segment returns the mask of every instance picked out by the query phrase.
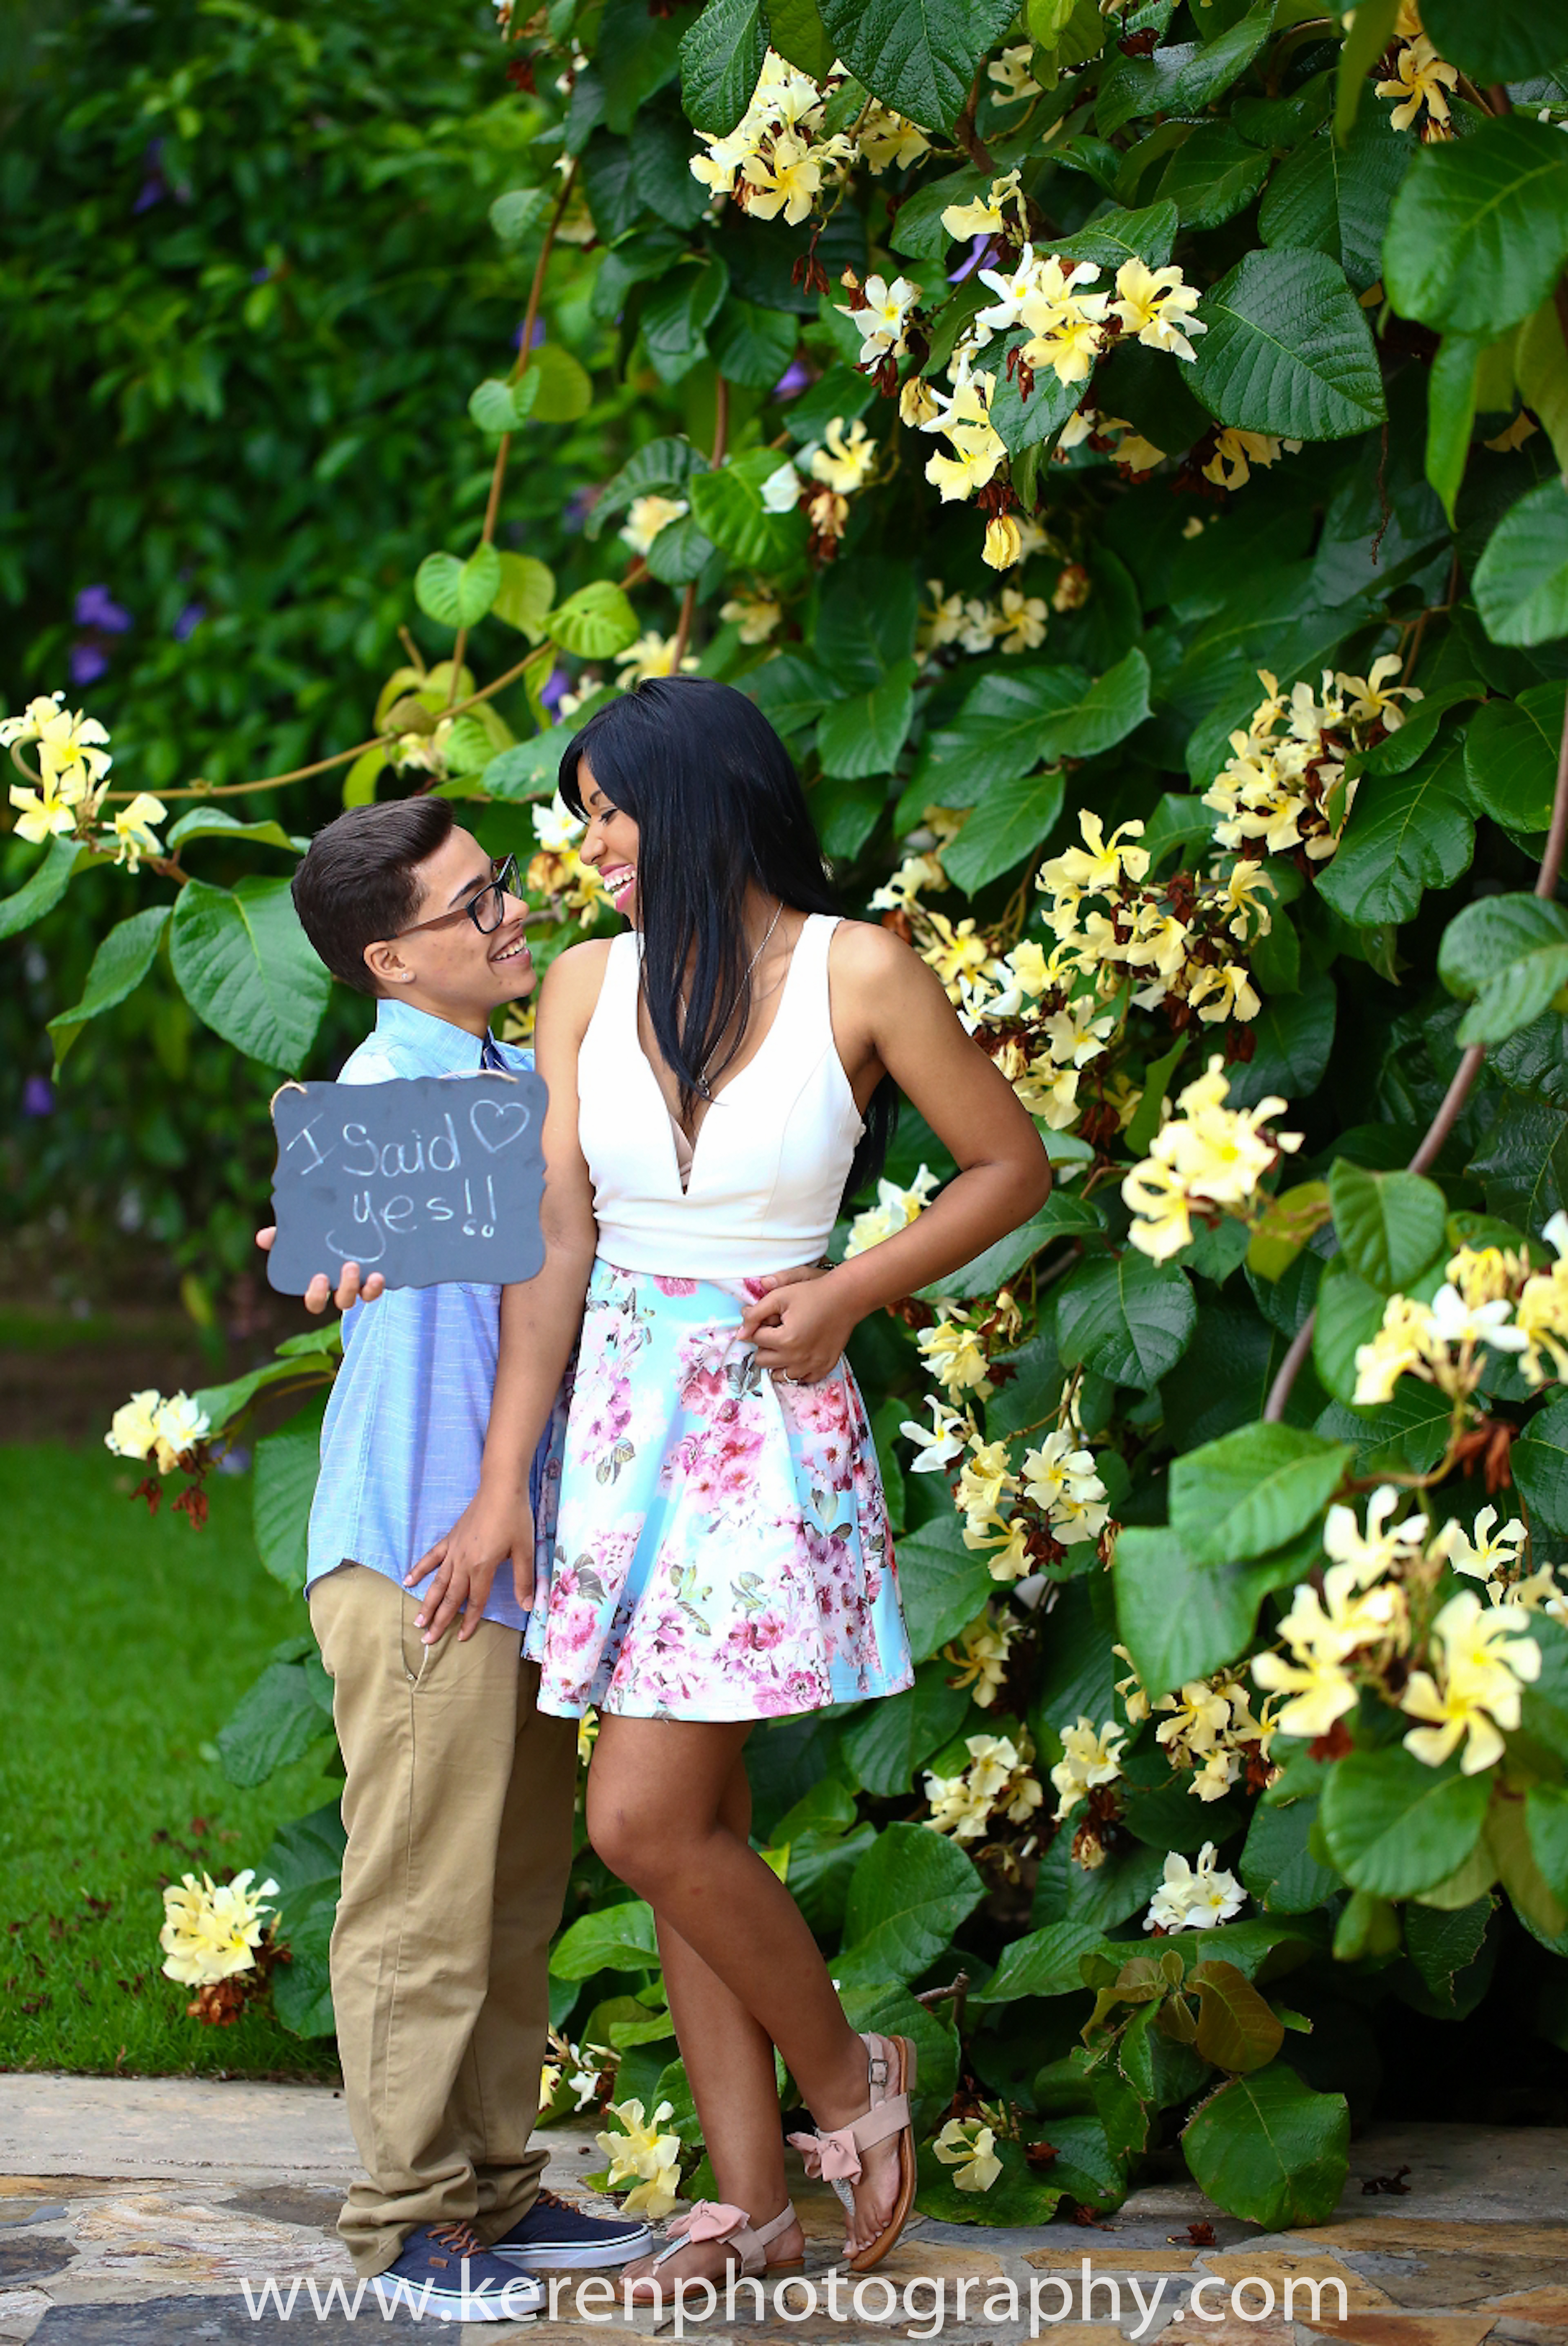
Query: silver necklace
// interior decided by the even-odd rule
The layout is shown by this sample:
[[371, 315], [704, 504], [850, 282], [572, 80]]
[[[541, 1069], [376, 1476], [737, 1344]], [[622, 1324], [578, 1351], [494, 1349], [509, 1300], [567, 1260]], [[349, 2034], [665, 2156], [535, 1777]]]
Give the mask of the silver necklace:
[[[772, 919], [759, 944], [748, 964], [742, 981], [743, 989], [747, 986], [779, 923], [784, 907], [780, 898]], [[700, 1079], [697, 1086], [700, 1096], [706, 1100], [712, 1100], [711, 1087], [706, 1079]]]

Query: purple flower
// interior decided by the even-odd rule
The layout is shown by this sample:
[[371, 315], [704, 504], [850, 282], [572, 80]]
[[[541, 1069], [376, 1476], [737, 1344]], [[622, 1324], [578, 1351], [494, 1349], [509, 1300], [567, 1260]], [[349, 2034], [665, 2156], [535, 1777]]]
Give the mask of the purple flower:
[[164, 143], [161, 138], [154, 138], [147, 148], [144, 158], [145, 178], [133, 208], [133, 213], [137, 216], [163, 200], [169, 192], [168, 185], [163, 174], [159, 159]]
[[969, 253], [955, 270], [949, 272], [948, 282], [954, 283], [962, 281], [976, 270], [994, 240], [992, 232], [983, 231], [972, 240]]
[[563, 509], [562, 515], [563, 526], [569, 531], [579, 532], [585, 525], [587, 515], [596, 500], [599, 493], [597, 484], [589, 484], [575, 490]]
[[76, 596], [74, 609], [75, 623], [78, 627], [100, 629], [112, 634], [125, 633], [134, 624], [129, 614], [113, 600], [107, 587], [96, 583], [81, 590]]
[[255, 270], [251, 272], [250, 280], [253, 285], [261, 285], [270, 280], [272, 273], [270, 268], [262, 267]]
[[35, 1073], [26, 1078], [24, 1087], [22, 1100], [22, 1111], [25, 1116], [35, 1117], [46, 1117], [53, 1112], [55, 1105], [54, 1088], [48, 1079]]
[[802, 359], [795, 358], [774, 386], [771, 396], [775, 399], [784, 399], [793, 396], [804, 388], [810, 379], [809, 370]]
[[557, 663], [539, 694], [539, 702], [554, 715], [562, 696], [569, 688], [570, 678], [567, 671]]
[[199, 601], [192, 601], [186, 604], [178, 614], [170, 628], [175, 641], [185, 642], [206, 617], [205, 607]]
[[67, 663], [70, 680], [75, 685], [87, 686], [99, 679], [107, 670], [109, 664], [107, 654], [101, 641], [93, 638], [76, 638], [70, 646]]
[[[529, 348], [539, 348], [545, 342], [545, 325], [542, 317], [535, 320]], [[521, 349], [523, 339], [523, 323], [520, 323], [514, 336], [514, 346]]]

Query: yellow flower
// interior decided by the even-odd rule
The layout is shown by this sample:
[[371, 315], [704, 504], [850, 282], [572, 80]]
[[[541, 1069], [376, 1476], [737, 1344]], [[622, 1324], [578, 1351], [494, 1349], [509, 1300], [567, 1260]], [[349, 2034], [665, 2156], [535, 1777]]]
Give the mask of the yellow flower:
[[1200, 297], [1197, 289], [1184, 282], [1178, 265], [1152, 270], [1135, 255], [1122, 265], [1115, 279], [1117, 297], [1112, 310], [1122, 322], [1125, 337], [1134, 337], [1149, 347], [1172, 352], [1188, 362], [1196, 357], [1188, 335], [1207, 332], [1207, 327], [1192, 314]]
[[1283, 451], [1298, 452], [1301, 442], [1227, 426], [1218, 433], [1214, 454], [1202, 468], [1203, 476], [1230, 491], [1244, 485], [1250, 475], [1250, 465], [1270, 467]]
[[949, 1685], [957, 1688], [970, 1687], [977, 1707], [991, 1708], [1006, 1678], [1009, 1653], [1018, 1633], [1018, 1625], [1007, 1615], [994, 1618], [988, 1610], [968, 1625], [960, 1640], [943, 1648], [943, 1658], [956, 1665], [957, 1675], [949, 1678]]
[[823, 180], [820, 155], [787, 133], [775, 138], [770, 159], [759, 154], [748, 155], [740, 169], [748, 189], [747, 209], [763, 220], [775, 219], [781, 210], [789, 226], [798, 225], [809, 212]]
[[962, 500], [988, 485], [1007, 451], [1003, 440], [988, 423], [943, 427], [954, 453], [951, 455], [936, 453], [928, 461], [924, 477], [940, 490], [942, 502]]
[[617, 534], [636, 555], [646, 557], [654, 540], [667, 525], [686, 515], [689, 509], [687, 501], [652, 494], [634, 498], [629, 506], [626, 521]]
[[857, 141], [861, 157], [875, 177], [891, 164], [901, 170], [931, 150], [931, 141], [926, 132], [911, 120], [876, 101], [871, 103], [860, 120]]
[[852, 1219], [844, 1255], [847, 1260], [888, 1239], [911, 1225], [929, 1202], [931, 1193], [938, 1185], [938, 1177], [922, 1163], [908, 1189], [883, 1177], [879, 1182], [877, 1206], [863, 1210]]
[[997, 637], [997, 648], [1004, 654], [1018, 654], [1036, 648], [1044, 640], [1047, 630], [1047, 606], [1042, 597], [1026, 597], [1020, 588], [1003, 587], [999, 604], [1003, 625]]
[[1050, 1770], [1050, 1780], [1059, 1797], [1054, 1815], [1057, 1821], [1063, 1821], [1091, 1790], [1117, 1780], [1122, 1773], [1120, 1763], [1126, 1731], [1114, 1720], [1107, 1720], [1096, 1733], [1090, 1716], [1081, 1715], [1075, 1725], [1064, 1725], [1060, 1730], [1064, 1757]]
[[211, 1431], [209, 1419], [187, 1392], [181, 1391], [165, 1400], [158, 1405], [154, 1426], [154, 1445], [160, 1472], [167, 1474]]
[[1422, 1670], [1412, 1671], [1400, 1698], [1401, 1707], [1413, 1717], [1433, 1722], [1406, 1733], [1404, 1746], [1427, 1765], [1440, 1766], [1462, 1741], [1461, 1772], [1472, 1775], [1494, 1764], [1503, 1754], [1502, 1732], [1518, 1729], [1522, 1687], [1540, 1676], [1541, 1648], [1528, 1632], [1529, 1614], [1520, 1606], [1505, 1604], [1486, 1609], [1474, 1591], [1466, 1589], [1450, 1599], [1432, 1624], [1431, 1643], [1439, 1661], [1439, 1678]]
[[53, 778], [76, 784], [77, 796], [85, 796], [102, 781], [113, 763], [106, 747], [110, 738], [101, 724], [79, 712], [68, 712], [58, 708], [38, 725], [36, 735], [40, 770], [46, 783]]
[[993, 181], [987, 196], [945, 208], [941, 220], [949, 236], [956, 240], [999, 232], [1003, 229], [1004, 209], [1011, 205], [1022, 214], [1021, 175], [1017, 168]]
[[1117, 892], [1123, 878], [1141, 883], [1149, 869], [1149, 853], [1137, 844], [1145, 829], [1141, 821], [1129, 821], [1119, 826], [1107, 842], [1100, 816], [1087, 810], [1079, 810], [1079, 824], [1085, 848], [1072, 848], [1043, 865], [1035, 884], [1044, 892], [1054, 893], [1109, 894]]
[[14, 783], [9, 790], [10, 804], [19, 811], [15, 829], [18, 837], [36, 844], [53, 835], [68, 835], [77, 830], [77, 810], [84, 794], [71, 780], [45, 776], [40, 790]]
[[1387, 1300], [1381, 1326], [1370, 1341], [1357, 1348], [1355, 1355], [1356, 1381], [1353, 1396], [1356, 1407], [1380, 1407], [1391, 1401], [1399, 1378], [1407, 1372], [1422, 1372], [1431, 1347], [1432, 1317], [1429, 1306], [1397, 1293]]
[[886, 357], [900, 357], [907, 349], [906, 333], [909, 319], [919, 301], [921, 287], [900, 275], [890, 283], [880, 275], [872, 274], [860, 289], [861, 306], [852, 309], [844, 304], [835, 305], [840, 313], [849, 317], [862, 339], [859, 363], [869, 368]]
[[1001, 572], [1012, 568], [1020, 559], [1022, 548], [1021, 536], [1017, 522], [1009, 515], [997, 515], [987, 524], [981, 559], [989, 566]]
[[678, 2198], [680, 2140], [676, 2133], [661, 2134], [657, 2129], [674, 2114], [669, 2102], [661, 2102], [647, 2123], [641, 2098], [610, 2106], [606, 2115], [617, 2121], [621, 2133], [597, 2133], [595, 2140], [609, 2159], [608, 2183], [612, 2190], [636, 2178], [636, 2187], [622, 2202], [626, 2208], [641, 2210], [655, 2223], [668, 2214]]
[[824, 436], [824, 445], [812, 454], [809, 468], [812, 477], [825, 484], [838, 495], [850, 495], [863, 485], [877, 462], [878, 444], [868, 435], [864, 423], [857, 418], [846, 429], [845, 419], [837, 415], [829, 422]]
[[983, 1399], [989, 1392], [986, 1357], [972, 1328], [949, 1306], [951, 1316], [919, 1332], [916, 1341], [925, 1362], [938, 1382], [951, 1395], [972, 1389]]
[[145, 1389], [133, 1394], [128, 1402], [115, 1412], [104, 1443], [114, 1454], [139, 1461], [147, 1459], [157, 1438], [157, 1420], [164, 1402], [157, 1389]]
[[164, 1890], [165, 1921], [158, 1938], [166, 1957], [161, 1968], [166, 1975], [185, 1985], [206, 1986], [250, 1969], [265, 1930], [263, 1916], [274, 1912], [264, 1903], [277, 1892], [277, 1882], [270, 1879], [252, 1891], [254, 1870], [247, 1868], [226, 1885], [218, 1885], [205, 1873], [199, 1885], [192, 1873], [184, 1874], [181, 1883]]
[[1527, 1533], [1522, 1519], [1513, 1518], [1497, 1531], [1498, 1509], [1490, 1504], [1474, 1518], [1472, 1538], [1456, 1520], [1447, 1523], [1433, 1545], [1433, 1552], [1444, 1556], [1454, 1572], [1485, 1583], [1501, 1574], [1505, 1576], [1518, 1570]]
[[[648, 678], [671, 676], [674, 672], [677, 636], [662, 637], [656, 630], [649, 630], [615, 656], [615, 664], [625, 672], [619, 680], [627, 689]], [[681, 660], [682, 672], [696, 668], [697, 661], [694, 655]]]
[[1459, 77], [1455, 67], [1438, 56], [1426, 35], [1419, 34], [1401, 46], [1396, 57], [1393, 76], [1375, 84], [1376, 95], [1400, 99], [1389, 117], [1394, 130], [1411, 128], [1425, 107], [1430, 123], [1447, 126], [1451, 119], [1447, 92], [1456, 88]]
[[941, 913], [928, 913], [926, 918], [936, 942], [923, 949], [922, 955], [951, 994], [959, 976], [989, 974], [995, 965], [988, 940], [975, 932], [975, 921], [970, 916], [954, 926]]
[[974, 2118], [948, 2120], [933, 2141], [932, 2149], [937, 2160], [952, 2168], [954, 2188], [972, 2194], [988, 2191], [1003, 2172], [1002, 2163], [995, 2154], [994, 2128]]
[[36, 696], [20, 714], [0, 720], [0, 748], [8, 748], [14, 744], [36, 740], [43, 727], [58, 714], [64, 697], [63, 692], [58, 690], [50, 695]]
[[117, 810], [113, 817], [113, 832], [118, 847], [115, 861], [135, 873], [142, 855], [158, 856], [163, 852], [162, 844], [150, 826], [164, 820], [168, 811], [163, 802], [151, 793], [138, 792], [124, 806]]
[[719, 615], [721, 621], [738, 624], [740, 642], [754, 646], [768, 640], [781, 622], [784, 609], [780, 602], [763, 590], [728, 599], [721, 606]]

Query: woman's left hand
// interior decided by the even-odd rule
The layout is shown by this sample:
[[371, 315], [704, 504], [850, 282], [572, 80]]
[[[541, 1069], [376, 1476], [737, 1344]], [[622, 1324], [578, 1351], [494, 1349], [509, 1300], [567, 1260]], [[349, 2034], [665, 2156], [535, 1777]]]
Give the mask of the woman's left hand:
[[847, 1306], [830, 1271], [817, 1280], [776, 1288], [748, 1309], [742, 1320], [742, 1335], [756, 1345], [759, 1364], [766, 1371], [801, 1383], [817, 1383], [828, 1376], [837, 1365], [860, 1314]]

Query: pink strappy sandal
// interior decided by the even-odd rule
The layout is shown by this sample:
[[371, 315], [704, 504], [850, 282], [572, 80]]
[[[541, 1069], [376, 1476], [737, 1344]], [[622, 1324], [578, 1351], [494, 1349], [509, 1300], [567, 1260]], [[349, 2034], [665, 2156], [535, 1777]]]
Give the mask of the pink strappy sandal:
[[899, 2138], [900, 2188], [891, 2215], [876, 2239], [845, 2261], [851, 2272], [870, 2271], [886, 2257], [909, 2220], [916, 2188], [916, 2158], [909, 2096], [916, 2081], [916, 2047], [907, 2037], [862, 2035], [867, 2052], [871, 2106], [868, 2112], [844, 2127], [789, 2136], [789, 2143], [801, 2151], [809, 2178], [828, 2180], [848, 2210], [854, 2208], [850, 2186], [863, 2173], [860, 2151], [896, 2135]]
[[712, 2240], [722, 2244], [738, 2253], [741, 2277], [796, 2275], [804, 2270], [803, 2258], [769, 2263], [766, 2249], [798, 2220], [793, 2204], [788, 2201], [782, 2212], [760, 2227], [753, 2227], [748, 2212], [726, 2203], [699, 2201], [667, 2226], [665, 2244], [655, 2257], [647, 2273], [629, 2284], [634, 2306], [637, 2303], [635, 2291], [642, 2286], [657, 2287], [655, 2278], [660, 2267], [687, 2244]]

